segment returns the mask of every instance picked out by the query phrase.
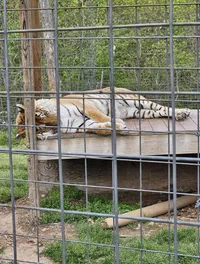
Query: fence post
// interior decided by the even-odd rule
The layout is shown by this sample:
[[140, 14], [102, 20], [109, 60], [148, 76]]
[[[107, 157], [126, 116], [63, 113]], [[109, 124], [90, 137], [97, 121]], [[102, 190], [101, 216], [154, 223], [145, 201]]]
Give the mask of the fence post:
[[[35, 120], [35, 114], [34, 96], [37, 96], [41, 94], [33, 93], [42, 91], [42, 82], [41, 59], [41, 42], [40, 37], [41, 33], [36, 31], [30, 31], [33, 29], [39, 29], [40, 27], [39, 0], [19, 0], [20, 10], [20, 18], [21, 30], [27, 30], [21, 33], [21, 44], [22, 60], [23, 76], [24, 90], [27, 94], [24, 100], [25, 110], [25, 123], [27, 127], [26, 131], [27, 149], [30, 150], [36, 150], [36, 145]], [[39, 184], [34, 181], [38, 181], [38, 159], [37, 154], [29, 154], [28, 159], [28, 180], [32, 182], [29, 183], [29, 196], [35, 207], [39, 207]], [[39, 216], [39, 212], [33, 210], [32, 215], [34, 220], [36, 216]]]

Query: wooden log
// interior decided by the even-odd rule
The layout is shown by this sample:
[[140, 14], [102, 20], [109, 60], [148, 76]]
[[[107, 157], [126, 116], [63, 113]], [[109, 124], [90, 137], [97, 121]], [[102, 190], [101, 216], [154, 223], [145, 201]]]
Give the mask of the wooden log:
[[[144, 217], [144, 221], [146, 216], [147, 217], [154, 217], [165, 214], [169, 211], [171, 211], [170, 212], [174, 210], [174, 200], [171, 200], [170, 203], [168, 201], [156, 204], [142, 208], [142, 213], [140, 209], [139, 209], [128, 212], [118, 216], [127, 217]], [[177, 197], [176, 203], [177, 201], [177, 209], [179, 209], [187, 206], [191, 204], [196, 202], [197, 198], [196, 196], [183, 196], [178, 198]], [[118, 221], [118, 225], [119, 227], [124, 226], [130, 223], [136, 221], [133, 219], [120, 219], [119, 217]], [[107, 228], [113, 228], [114, 224], [113, 218], [107, 218], [106, 220], [105, 218], [103, 225]]]

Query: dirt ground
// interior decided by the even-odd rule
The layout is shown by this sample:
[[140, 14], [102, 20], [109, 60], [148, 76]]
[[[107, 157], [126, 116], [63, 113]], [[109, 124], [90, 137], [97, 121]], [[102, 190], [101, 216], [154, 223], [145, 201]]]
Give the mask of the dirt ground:
[[[32, 262], [48, 264], [55, 264], [48, 258], [44, 257], [42, 253], [44, 249], [47, 244], [52, 243], [52, 239], [61, 239], [61, 225], [60, 223], [41, 225], [40, 223], [38, 230], [34, 228], [30, 220], [30, 216], [29, 211], [25, 209], [21, 209], [17, 208], [15, 216], [16, 216], [17, 249], [17, 255], [18, 263], [28, 263]], [[0, 208], [0, 248], [3, 248], [3, 253], [0, 255], [1, 263], [10, 263], [13, 258], [13, 247], [12, 224], [12, 213], [10, 208]], [[197, 211], [193, 205], [179, 210], [178, 213], [178, 219], [181, 220], [190, 222], [191, 221], [196, 221], [197, 217]], [[136, 223], [134, 224], [136, 225], [120, 228], [119, 233], [120, 237], [123, 238], [138, 236], [141, 234], [141, 225]], [[157, 223], [151, 222], [142, 224], [142, 235], [150, 235], [157, 230], [167, 225], [168, 224]], [[75, 229], [72, 224], [65, 224], [65, 235], [66, 239], [77, 239]], [[16, 202], [16, 206], [28, 206], [29, 204], [27, 197], [22, 199], [20, 199]], [[160, 218], [168, 219], [168, 215], [165, 215]], [[173, 218], [173, 215], [170, 216]]]
[[[61, 224], [59, 223], [44, 225], [40, 224], [38, 230], [31, 224], [30, 219], [30, 210], [20, 209], [16, 209], [15, 213], [16, 221], [17, 245], [17, 255], [18, 263], [27, 263], [32, 262], [50, 264], [55, 264], [50, 259], [43, 256], [42, 252], [47, 244], [52, 243], [52, 239], [61, 239]], [[12, 213], [10, 208], [0, 208], [0, 248], [3, 248], [3, 252], [0, 256], [1, 258], [6, 259], [0, 262], [1, 263], [9, 263], [12, 261], [7, 259], [13, 259], [13, 247], [12, 224]], [[69, 224], [65, 224], [65, 235], [67, 239], [75, 239], [76, 237], [75, 231], [73, 226]], [[29, 205], [28, 200], [24, 198], [23, 199], [19, 199], [16, 203], [17, 206], [25, 206]], [[36, 238], [39, 237], [39, 239]]]

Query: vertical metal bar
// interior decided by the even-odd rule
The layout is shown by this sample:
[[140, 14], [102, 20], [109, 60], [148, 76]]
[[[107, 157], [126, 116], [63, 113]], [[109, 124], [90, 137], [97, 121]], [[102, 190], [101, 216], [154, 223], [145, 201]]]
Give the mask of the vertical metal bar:
[[[196, 67], [199, 67], [199, 51], [200, 41], [199, 37], [196, 37]], [[197, 170], [197, 193], [200, 194], [200, 164], [198, 160], [197, 165], [198, 163]], [[200, 1], [198, 0], [196, 0], [196, 3], [198, 3], [198, 5], [196, 5], [196, 21], [199, 22], [200, 16], [199, 18], [200, 12]], [[197, 157], [199, 160], [200, 156], [200, 140], [198, 136], [197, 141]], [[198, 257], [200, 254], [200, 229], [198, 226]], [[197, 105], [197, 128], [198, 132], [200, 128], [199, 119], [199, 108]], [[197, 70], [196, 75], [197, 91], [199, 91], [199, 70]], [[197, 212], [197, 220], [199, 223], [200, 219], [200, 210], [198, 207]], [[199, 36], [200, 30], [200, 28], [197, 24], [196, 29], [196, 36]], [[200, 263], [200, 259], [198, 259], [198, 263]], [[198, 95], [197, 98], [199, 97]]]
[[[86, 212], [88, 212], [89, 211], [88, 206], [89, 201], [88, 200], [88, 170], [87, 161], [87, 157], [84, 157], [84, 168], [85, 182], [86, 190], [85, 188], [86, 202]], [[87, 214], [86, 219], [86, 233], [87, 231], [86, 237], [86, 241], [89, 242], [89, 217]], [[84, 123], [84, 153], [87, 153], [86, 139], [85, 122]], [[85, 116], [85, 97], [83, 93], [83, 121], [84, 121], [86, 117]], [[87, 248], [87, 252], [88, 264], [90, 261], [89, 262], [90, 257], [90, 243], [88, 243]]]
[[59, 70], [59, 66], [58, 55], [59, 51], [58, 44], [58, 1], [54, 0], [54, 8], [55, 28], [54, 33], [55, 39], [54, 44], [55, 42], [55, 67], [56, 75], [55, 73], [56, 79], [56, 94], [57, 114], [57, 119], [58, 139], [58, 157], [59, 173], [60, 193], [61, 219], [61, 223], [62, 243], [62, 263], [65, 264], [67, 263], [66, 258], [66, 252], [65, 237], [65, 233], [64, 212], [64, 199], [63, 180], [62, 159], [62, 153], [61, 138], [61, 134], [60, 113], [60, 91]]
[[[137, 89], [139, 92], [141, 87], [140, 78], [140, 40], [137, 38], [136, 39], [136, 57], [137, 65], [136, 63], [137, 68], [136, 72], [137, 84]], [[140, 210], [140, 217], [142, 217], [142, 203], [143, 205], [142, 196], [143, 192], [142, 191], [142, 161], [140, 158], [139, 165], [139, 184], [140, 192], [139, 190]], [[141, 114], [139, 110], [139, 120], [138, 118], [139, 127], [139, 154], [142, 155], [142, 137], [141, 139], [142, 133], [141, 118]], [[139, 1], [135, 0], [136, 7], [135, 8], [135, 23], [138, 24], [138, 2]], [[142, 231], [142, 221], [140, 221], [140, 246], [141, 250], [143, 247], [143, 243], [142, 238], [143, 240]], [[140, 264], [142, 264], [143, 260], [143, 252], [144, 251], [140, 250]], [[137, 26], [135, 30], [136, 38], [139, 34], [137, 33], [139, 32]], [[140, 93], [138, 94], [139, 100], [139, 108], [140, 110]]]
[[169, 19], [170, 39], [170, 76], [171, 90], [172, 110], [172, 136], [173, 156], [173, 166], [172, 164], [173, 170], [173, 191], [174, 209], [173, 214], [174, 212], [174, 264], [178, 264], [178, 251], [177, 230], [177, 201], [176, 203], [177, 195], [177, 184], [176, 157], [176, 134], [175, 113], [175, 100], [174, 79], [174, 64], [173, 43], [173, 0], [170, 0], [170, 15]]
[[[170, 160], [168, 160], [168, 197], [168, 220], [170, 220], [171, 213], [170, 208], [170, 196], [171, 177], [170, 177], [172, 172], [171, 171], [171, 167]], [[166, 67], [169, 67], [170, 62], [169, 53], [169, 40], [170, 39], [166, 38]], [[171, 243], [171, 226], [169, 222], [168, 227], [168, 250], [170, 253]], [[170, 88], [169, 77], [169, 72], [170, 71], [166, 70], [166, 76], [167, 80], [166, 81], [167, 86], [167, 90], [168, 92]], [[170, 144], [171, 138], [170, 134], [168, 134], [168, 157], [170, 157]], [[166, 5], [165, 7], [165, 19], [167, 22], [168, 18], [168, 14], [167, 10], [168, 8]], [[171, 262], [171, 256], [169, 253], [168, 258], [168, 263], [170, 264]], [[168, 119], [168, 132], [170, 131], [170, 127], [169, 116]], [[167, 35], [167, 32], [168, 28], [167, 27], [165, 28], [166, 34], [164, 35]], [[164, 2], [167, 3], [167, 0]], [[168, 105], [169, 107], [169, 102]], [[169, 110], [168, 113], [169, 115]]]
[[115, 216], [113, 222], [114, 220], [114, 228], [115, 250], [115, 259], [114, 263], [119, 264], [119, 240], [118, 236], [119, 232], [118, 221], [118, 185], [117, 164], [117, 158], [116, 137], [116, 126], [115, 119], [116, 121], [115, 105], [115, 101], [114, 80], [114, 53], [113, 46], [114, 48], [113, 33], [113, 0], [109, 0], [109, 6], [108, 13], [109, 11], [108, 21], [109, 31], [108, 29], [109, 37], [109, 55], [110, 79], [111, 101], [111, 108], [112, 130], [112, 157], [113, 155], [112, 164], [112, 185], [114, 189], [113, 194], [113, 203], [114, 201], [113, 213]]
[[[78, 5], [80, 6], [79, 13], [79, 26], [84, 26], [84, 16], [83, 1], [78, 0]], [[76, 89], [77, 90], [79, 90], [79, 86], [80, 88], [81, 86], [83, 91], [83, 70], [81, 67], [78, 71], [78, 83]], [[83, 53], [83, 43], [84, 31], [80, 31], [80, 60], [80, 61], [82, 65]], [[81, 85], [80, 87], [80, 82], [82, 82]]]
[[11, 102], [10, 91], [9, 76], [9, 72], [8, 51], [8, 40], [7, 15], [7, 5], [6, 0], [4, 0], [3, 19], [4, 23], [3, 27], [4, 49], [4, 56], [5, 76], [6, 95], [7, 99], [7, 110], [8, 130], [8, 142], [9, 156], [10, 174], [10, 178], [11, 198], [12, 220], [13, 243], [13, 257], [14, 264], [17, 264], [17, 248], [16, 233], [16, 229], [15, 208], [14, 187], [13, 162], [12, 157], [12, 130], [11, 109]]
[[[89, 39], [89, 37], [93, 37], [94, 35], [94, 31], [96, 35], [96, 31], [88, 30], [86, 32], [87, 41], [86, 50], [87, 57], [86, 55], [86, 66], [93, 67], [96, 65], [96, 44], [94, 39]], [[87, 85], [89, 89], [94, 89], [96, 86], [96, 71], [95, 67], [93, 70], [92, 68], [87, 70], [87, 75], [86, 73], [87, 79]], [[92, 8], [90, 9], [86, 9], [86, 26], [92, 26], [94, 21], [96, 22], [96, 16], [93, 12], [97, 11], [96, 10], [96, 8]], [[88, 0], [86, 2], [86, 3], [88, 6], [92, 6], [92, 1]]]

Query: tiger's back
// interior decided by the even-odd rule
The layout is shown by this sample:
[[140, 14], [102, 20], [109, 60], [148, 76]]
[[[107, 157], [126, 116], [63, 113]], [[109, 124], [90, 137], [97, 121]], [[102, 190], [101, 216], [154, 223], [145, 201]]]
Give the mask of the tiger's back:
[[[87, 107], [92, 106], [100, 111], [106, 115], [109, 116], [111, 115], [111, 100], [112, 96], [111, 92], [110, 87], [105, 87], [107, 88], [98, 89], [87, 91], [83, 94], [72, 94], [64, 96], [64, 98], [76, 100], [83, 107], [84, 107], [84, 103], [87, 104]], [[119, 118], [125, 119], [128, 117], [124, 114], [125, 108], [128, 106], [137, 108], [138, 103], [140, 100], [140, 103], [144, 104], [146, 100], [143, 96], [135, 94], [133, 94], [131, 90], [124, 88], [116, 88], [114, 89], [115, 93], [115, 103], [116, 117]]]

